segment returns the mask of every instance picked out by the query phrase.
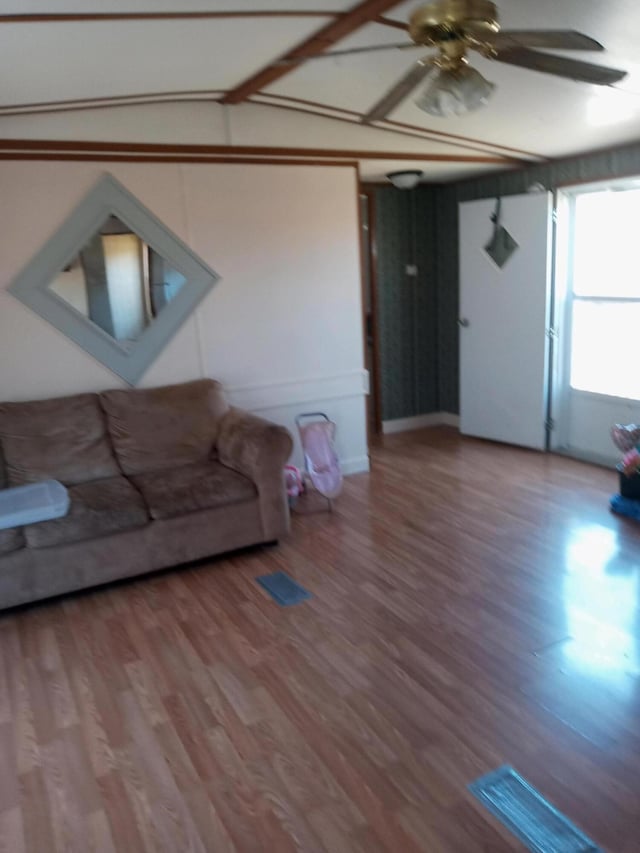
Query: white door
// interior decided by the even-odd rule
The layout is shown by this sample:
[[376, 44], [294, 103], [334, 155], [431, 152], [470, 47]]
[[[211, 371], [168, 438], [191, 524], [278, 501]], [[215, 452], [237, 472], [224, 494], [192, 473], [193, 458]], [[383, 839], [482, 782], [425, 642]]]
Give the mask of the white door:
[[552, 199], [549, 193], [536, 193], [502, 198], [500, 223], [519, 245], [501, 269], [484, 250], [493, 233], [492, 215], [496, 207], [495, 198], [460, 204], [460, 427], [464, 434], [540, 449], [545, 448], [548, 375], [548, 328], [551, 257]]

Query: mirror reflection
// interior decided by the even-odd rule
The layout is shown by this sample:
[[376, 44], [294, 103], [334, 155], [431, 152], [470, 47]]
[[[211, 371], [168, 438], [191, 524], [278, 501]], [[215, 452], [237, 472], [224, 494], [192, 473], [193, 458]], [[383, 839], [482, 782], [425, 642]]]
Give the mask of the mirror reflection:
[[66, 267], [56, 277], [50, 285], [51, 290], [79, 313], [90, 320], [117, 341], [125, 344], [136, 341], [159, 313], [172, 301], [187, 280], [118, 217], [111, 215]]

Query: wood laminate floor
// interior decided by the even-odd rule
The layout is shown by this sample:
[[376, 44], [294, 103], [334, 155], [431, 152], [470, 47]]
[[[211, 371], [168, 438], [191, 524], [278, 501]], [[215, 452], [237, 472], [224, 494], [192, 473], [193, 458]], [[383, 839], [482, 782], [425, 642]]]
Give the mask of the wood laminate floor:
[[[617, 853], [640, 851], [640, 527], [610, 515], [606, 502], [615, 485], [615, 474], [583, 463], [460, 438], [453, 430], [440, 429], [389, 438], [374, 452], [372, 474], [350, 477], [334, 512], [295, 516], [292, 537], [282, 545], [61, 599], [0, 616], [0, 850], [15, 853], [122, 851], [282, 851], [476, 853], [524, 849], [466, 793], [467, 782], [504, 763], [511, 764], [604, 849]], [[278, 608], [254, 582], [255, 576], [283, 568], [313, 593], [312, 600], [291, 608]]]

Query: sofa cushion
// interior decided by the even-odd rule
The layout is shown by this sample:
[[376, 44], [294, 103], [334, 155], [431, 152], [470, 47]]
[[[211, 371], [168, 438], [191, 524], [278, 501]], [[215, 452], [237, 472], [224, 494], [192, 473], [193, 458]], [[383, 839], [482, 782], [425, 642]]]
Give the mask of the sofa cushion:
[[130, 482], [123, 475], [74, 485], [69, 488], [70, 508], [67, 516], [57, 519], [24, 526], [27, 545], [32, 548], [42, 548], [95, 538], [144, 525], [150, 520], [142, 497]]
[[142, 494], [153, 519], [165, 519], [200, 510], [211, 509], [257, 498], [257, 490], [251, 480], [215, 461], [188, 465], [168, 470], [141, 474], [131, 478]]
[[24, 536], [21, 528], [11, 528], [0, 530], [0, 555], [6, 554], [24, 547], [25, 543]]
[[219, 383], [212, 380], [198, 380], [193, 382], [150, 389], [106, 392], [100, 395], [100, 401], [107, 415], [110, 434], [119, 463], [125, 474], [133, 475], [173, 468], [208, 460], [214, 447], [220, 419], [228, 409]]
[[68, 485], [114, 476], [120, 473], [107, 433], [105, 418], [96, 395], [81, 394], [74, 396], [30, 402], [0, 404], [0, 438], [5, 459], [9, 485], [15, 486], [46, 479], [56, 479]]

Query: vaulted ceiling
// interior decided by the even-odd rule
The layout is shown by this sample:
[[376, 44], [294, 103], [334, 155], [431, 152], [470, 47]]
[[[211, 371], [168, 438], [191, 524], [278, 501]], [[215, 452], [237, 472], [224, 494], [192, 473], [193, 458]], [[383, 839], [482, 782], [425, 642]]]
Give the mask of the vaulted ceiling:
[[[418, 58], [429, 52], [425, 48], [327, 57], [326, 53], [367, 46], [407, 42], [406, 21], [420, 1], [346, 0], [109, 0], [0, 0], [0, 139], [25, 138], [208, 144], [291, 151], [309, 150], [316, 159], [324, 151], [359, 161], [364, 178], [379, 179], [393, 168], [423, 168], [427, 180], [446, 180], [511, 165], [518, 161], [536, 161], [629, 142], [640, 138], [640, 4], [635, 0], [503, 0], [498, 7], [504, 29], [576, 29], [604, 43], [606, 53], [581, 53], [580, 59], [626, 69], [629, 77], [612, 87], [597, 87], [505, 65], [473, 55], [473, 66], [498, 86], [490, 102], [478, 112], [459, 118], [437, 119], [420, 111], [409, 96], [386, 120], [364, 127], [360, 118]], [[325, 55], [299, 62], [299, 56]]]

